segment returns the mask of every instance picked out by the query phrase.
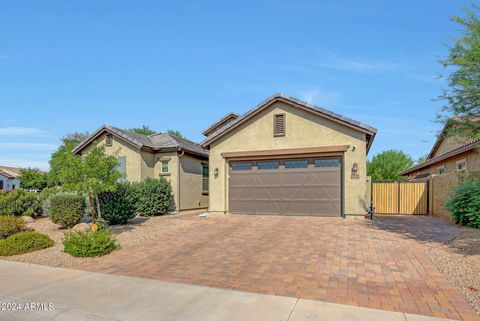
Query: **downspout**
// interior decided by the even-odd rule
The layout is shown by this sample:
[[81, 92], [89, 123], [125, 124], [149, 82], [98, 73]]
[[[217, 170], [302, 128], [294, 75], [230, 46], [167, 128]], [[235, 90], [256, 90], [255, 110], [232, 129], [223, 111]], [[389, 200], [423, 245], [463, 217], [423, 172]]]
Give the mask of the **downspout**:
[[178, 207], [177, 211], [180, 212], [180, 202], [181, 196], [180, 198], [181, 188], [181, 157], [183, 157], [185, 153], [185, 151], [180, 148], [177, 150], [182, 153], [179, 153], [178, 156], [178, 171], [177, 188], [177, 192], [178, 198], [177, 196], [178, 202]]

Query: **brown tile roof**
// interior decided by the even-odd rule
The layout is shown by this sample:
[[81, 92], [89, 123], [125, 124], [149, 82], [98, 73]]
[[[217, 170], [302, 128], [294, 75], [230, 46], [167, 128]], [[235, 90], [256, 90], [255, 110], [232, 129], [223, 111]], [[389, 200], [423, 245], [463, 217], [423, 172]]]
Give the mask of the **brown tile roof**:
[[232, 121], [239, 118], [241, 116], [235, 113], [231, 112], [226, 115], [211, 125], [205, 130], [201, 133], [204, 134], [206, 136], [216, 128], [224, 123], [228, 124], [229, 123], [225, 123], [230, 119], [233, 119], [230, 121]]
[[85, 140], [75, 147], [72, 151], [75, 154], [81, 151], [104, 132], [108, 132], [121, 138], [140, 149], [146, 149], [153, 152], [172, 151], [182, 151], [204, 157], [208, 157], [208, 152], [205, 150], [198, 144], [189, 140], [167, 133], [161, 133], [149, 136], [144, 135], [132, 132], [108, 125], [103, 125]]
[[326, 116], [336, 121], [349, 125], [353, 127], [369, 133], [371, 136], [369, 147], [377, 131], [377, 129], [371, 126], [333, 112], [321, 107], [316, 106], [307, 102], [298, 99], [281, 93], [277, 93], [268, 98], [238, 118], [222, 127], [204, 140], [201, 144], [203, 147], [207, 147], [212, 142], [251, 116], [264, 107], [276, 100], [282, 100], [299, 105], [306, 109], [318, 114]]
[[12, 179], [18, 177], [20, 174], [20, 168], [7, 166], [0, 166], [0, 174], [1, 174], [8, 178]]
[[448, 152], [433, 158], [428, 159], [424, 162], [408, 169], [399, 174], [403, 176], [432, 165], [436, 163], [460, 154], [471, 150], [480, 147], [480, 138], [475, 140], [471, 141], [460, 146]]

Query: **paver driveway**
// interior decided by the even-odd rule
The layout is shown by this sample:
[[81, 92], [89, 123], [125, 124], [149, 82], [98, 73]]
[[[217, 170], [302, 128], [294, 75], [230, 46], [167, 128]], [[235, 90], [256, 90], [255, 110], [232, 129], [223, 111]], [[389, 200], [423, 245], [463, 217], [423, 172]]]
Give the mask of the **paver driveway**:
[[225, 288], [324, 301], [456, 319], [477, 320], [474, 311], [424, 254], [428, 247], [447, 241], [459, 233], [455, 227], [431, 217], [391, 217], [377, 218], [373, 223], [362, 219], [262, 216], [243, 216], [227, 215], [219, 217], [180, 217], [171, 219], [185, 219], [196, 220], [193, 224], [161, 236], [154, 240], [120, 250], [108, 256], [83, 265], [78, 268], [95, 271], [138, 276], [168, 281]]

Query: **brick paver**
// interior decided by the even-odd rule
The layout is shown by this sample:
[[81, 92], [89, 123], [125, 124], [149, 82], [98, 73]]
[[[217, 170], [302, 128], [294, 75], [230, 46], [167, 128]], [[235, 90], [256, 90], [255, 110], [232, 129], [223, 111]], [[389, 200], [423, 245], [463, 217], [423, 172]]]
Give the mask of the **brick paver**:
[[145, 277], [161, 280], [317, 300], [462, 320], [479, 320], [474, 311], [424, 254], [428, 247], [447, 241], [457, 235], [458, 231], [454, 226], [430, 217], [386, 217], [376, 219], [373, 223], [362, 219], [262, 216], [228, 216], [203, 218], [197, 217], [171, 218], [195, 220], [195, 223], [161, 236], [156, 239], [124, 249], [79, 267], [87, 270]]

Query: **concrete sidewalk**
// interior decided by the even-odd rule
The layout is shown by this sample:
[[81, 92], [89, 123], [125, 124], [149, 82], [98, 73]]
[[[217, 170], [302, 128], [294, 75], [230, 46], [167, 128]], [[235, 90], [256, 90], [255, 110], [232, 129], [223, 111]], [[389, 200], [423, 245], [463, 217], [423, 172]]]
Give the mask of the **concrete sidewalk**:
[[[148, 279], [55, 268], [0, 260], [0, 320], [5, 321], [15, 320], [28, 321], [36, 320], [95, 321], [117, 320], [134, 321], [164, 320], [189, 321], [227, 321], [231, 320], [290, 321], [316, 320], [321, 321], [423, 321], [446, 320], [435, 318], [314, 301], [229, 290], [164, 282]], [[42, 306], [32, 306], [31, 303], [44, 303], [42, 312]], [[10, 311], [15, 307], [20, 307], [22, 311]], [[49, 304], [53, 304], [54, 308], [49, 310]]]

